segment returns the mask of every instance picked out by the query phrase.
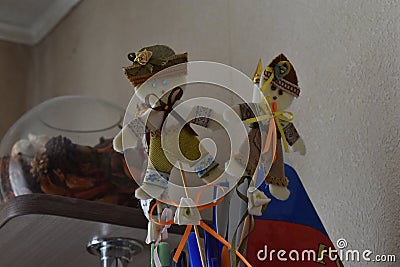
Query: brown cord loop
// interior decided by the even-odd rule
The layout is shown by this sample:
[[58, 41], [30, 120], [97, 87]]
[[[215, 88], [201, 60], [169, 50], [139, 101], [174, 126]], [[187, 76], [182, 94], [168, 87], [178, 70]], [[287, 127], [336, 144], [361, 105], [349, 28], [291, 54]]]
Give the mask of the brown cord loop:
[[[147, 107], [152, 109], [156, 111], [164, 111], [164, 113], [160, 129], [160, 131], [169, 113], [182, 125], [184, 125], [184, 128], [194, 135], [197, 136], [197, 134], [185, 121], [178, 113], [173, 110], [173, 107], [176, 102], [177, 101], [181, 99], [183, 95], [183, 89], [179, 87], [174, 87], [169, 94], [167, 103], [161, 100], [158, 96], [153, 93], [146, 95], [145, 99], [145, 103]], [[156, 106], [153, 107], [150, 102], [150, 97], [154, 95], [157, 99]]]

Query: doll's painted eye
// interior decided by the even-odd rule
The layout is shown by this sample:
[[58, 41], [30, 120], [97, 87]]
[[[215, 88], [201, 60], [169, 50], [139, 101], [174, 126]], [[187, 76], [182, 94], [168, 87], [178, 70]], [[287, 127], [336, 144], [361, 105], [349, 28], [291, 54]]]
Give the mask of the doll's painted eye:
[[154, 88], [158, 87], [157, 86], [157, 85], [154, 81], [152, 84], [153, 89]]
[[279, 95], [283, 95], [283, 90], [280, 89], [278, 92]]
[[271, 90], [274, 91], [277, 89], [275, 85], [271, 85]]
[[162, 83], [163, 85], [167, 85], [168, 83], [168, 81], [167, 80], [163, 80]]

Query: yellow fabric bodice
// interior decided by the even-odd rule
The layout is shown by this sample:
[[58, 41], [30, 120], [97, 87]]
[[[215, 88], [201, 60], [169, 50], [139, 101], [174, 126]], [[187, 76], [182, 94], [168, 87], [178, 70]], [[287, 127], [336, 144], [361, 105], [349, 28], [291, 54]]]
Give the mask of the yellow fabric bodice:
[[[178, 160], [182, 162], [188, 161], [194, 161], [200, 158], [201, 154], [205, 152], [204, 148], [201, 146], [199, 141], [197, 137], [185, 127], [179, 132], [168, 131], [163, 138], [164, 145], [164, 149], [161, 144], [161, 135], [158, 133], [152, 133], [150, 140], [149, 155], [149, 166], [154, 168], [159, 171], [170, 173], [173, 167], [173, 162], [174, 164]], [[179, 134], [179, 147], [180, 151], [185, 158], [181, 158], [179, 151], [175, 151], [179, 148], [173, 144], [177, 139], [177, 134]], [[168, 153], [168, 159], [165, 154]], [[169, 150], [167, 151], [163, 150], [165, 149]], [[171, 164], [170, 160], [173, 161]]]

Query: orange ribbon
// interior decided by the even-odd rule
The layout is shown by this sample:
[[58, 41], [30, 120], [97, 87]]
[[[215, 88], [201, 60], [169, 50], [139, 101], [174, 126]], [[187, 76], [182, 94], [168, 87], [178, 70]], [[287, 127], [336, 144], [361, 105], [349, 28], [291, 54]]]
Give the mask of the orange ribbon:
[[277, 136], [276, 126], [274, 118], [270, 118], [269, 125], [268, 133], [266, 138], [264, 147], [262, 153], [263, 154], [267, 153], [269, 150], [272, 142], [272, 145], [273, 161], [275, 161], [276, 155]]
[[[185, 231], [173, 257], [173, 261], [177, 263], [181, 253], [183, 250], [185, 245], [188, 240], [189, 235], [192, 229], [193, 225], [187, 225]], [[161, 201], [157, 201], [152, 207], [150, 211], [150, 218], [155, 224], [163, 226], [174, 224], [174, 219], [164, 222], [159, 222], [153, 219], [153, 213], [156, 206], [162, 203], [170, 204], [178, 208], [179, 205], [175, 202], [171, 200], [163, 200]], [[225, 246], [229, 249], [231, 249], [232, 245], [205, 223], [200, 219], [200, 227], [201, 227], [219, 241]], [[197, 207], [199, 211], [219, 205], [223, 201], [224, 197], [222, 197], [215, 202], [202, 205]], [[198, 205], [200, 198], [201, 194], [210, 186], [214, 186], [224, 190], [221, 186], [214, 184], [209, 184], [201, 189], [197, 195], [195, 202]], [[252, 267], [252, 266], [239, 251], [235, 250], [235, 254], [244, 262], [247, 267]]]

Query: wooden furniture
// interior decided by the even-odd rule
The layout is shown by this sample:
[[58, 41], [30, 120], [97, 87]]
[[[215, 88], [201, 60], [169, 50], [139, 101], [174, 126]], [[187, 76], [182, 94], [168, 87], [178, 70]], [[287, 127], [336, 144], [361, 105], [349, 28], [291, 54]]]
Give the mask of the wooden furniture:
[[[147, 221], [140, 208], [132, 208], [101, 203], [57, 196], [38, 194], [30, 194], [17, 197], [7, 202], [0, 207], [0, 266], [25, 267], [75, 267], [79, 266], [92, 267], [100, 267], [100, 261], [98, 257], [89, 254], [86, 250], [87, 244], [94, 238], [121, 237], [145, 240], [147, 229]], [[142, 252], [135, 256], [129, 266], [150, 266], [150, 247], [144, 244], [144, 248]], [[172, 225], [168, 241], [172, 247], [177, 246], [184, 228]]]

